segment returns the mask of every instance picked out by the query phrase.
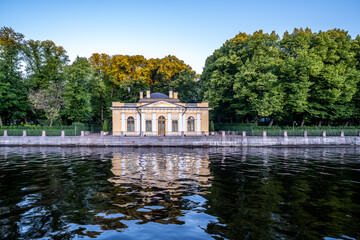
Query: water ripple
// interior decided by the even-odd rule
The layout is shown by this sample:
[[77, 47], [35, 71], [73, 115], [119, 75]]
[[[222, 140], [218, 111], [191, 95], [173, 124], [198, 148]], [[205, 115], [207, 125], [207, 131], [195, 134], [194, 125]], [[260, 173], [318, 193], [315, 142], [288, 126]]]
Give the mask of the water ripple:
[[127, 239], [330, 239], [357, 238], [360, 226], [360, 148], [253, 148], [231, 149], [182, 149], [160, 148], [156, 149], [124, 148], [16, 148], [0, 147], [0, 239], [53, 239], [89, 238], [108, 239], [118, 238]]

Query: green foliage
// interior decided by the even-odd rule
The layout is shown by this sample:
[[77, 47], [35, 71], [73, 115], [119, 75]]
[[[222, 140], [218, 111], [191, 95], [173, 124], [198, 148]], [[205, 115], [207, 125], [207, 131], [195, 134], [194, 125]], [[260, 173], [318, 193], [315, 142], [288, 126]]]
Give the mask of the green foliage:
[[36, 91], [31, 91], [29, 95], [29, 99], [30, 101], [33, 105], [35, 109], [44, 111], [47, 119], [50, 121], [48, 126], [52, 126], [53, 122], [60, 117], [60, 111], [63, 105], [63, 100], [62, 96], [63, 88], [61, 84], [57, 83], [53, 83], [46, 88], [43, 88], [39, 89]]
[[351, 120], [355, 122], [359, 121], [358, 98], [360, 76], [359, 65], [359, 37], [353, 41], [344, 30], [335, 29], [324, 32], [312, 33], [310, 29], [294, 29], [293, 33], [286, 32], [281, 40], [274, 32], [266, 34], [261, 31], [256, 32], [252, 35], [241, 33], [227, 42], [211, 56], [207, 59], [204, 71], [199, 81], [201, 97], [214, 108], [212, 116], [219, 122], [247, 122], [251, 120], [257, 122], [259, 118], [269, 117], [288, 124], [296, 119], [302, 126], [305, 122], [312, 123], [331, 122], [336, 124], [343, 123], [348, 124]]
[[360, 127], [358, 126], [345, 127], [341, 126], [336, 127], [332, 126], [321, 126], [323, 127], [315, 126], [308, 126], [304, 127], [296, 126], [257, 126], [254, 124], [224, 123], [222, 124], [215, 124], [215, 129], [218, 131], [226, 131], [231, 134], [241, 134], [244, 130], [248, 136], [262, 136], [263, 131], [266, 131], [268, 136], [283, 136], [286, 130], [289, 136], [303, 136], [305, 131], [307, 131], [308, 136], [322, 136], [322, 132], [325, 131], [328, 136], [340, 136], [340, 132], [343, 131], [346, 136], [358, 136], [360, 131]]
[[210, 125], [209, 130], [210, 132], [214, 132], [215, 130], [214, 124], [213, 121], [210, 121]]
[[40, 136], [42, 135], [42, 131], [46, 131], [46, 136], [59, 136], [61, 135], [61, 131], [65, 131], [65, 135], [68, 136], [73, 136], [80, 135], [81, 131], [90, 131], [94, 127], [90, 125], [86, 125], [82, 123], [73, 123], [72, 125], [66, 126], [61, 125], [53, 126], [30, 125], [20, 125], [4, 126], [0, 127], [0, 135], [3, 135], [4, 130], [7, 130], [9, 136], [22, 136], [24, 130], [26, 130], [28, 136]]
[[188, 69], [185, 69], [176, 77], [169, 84], [169, 88], [173, 90], [174, 91], [178, 92], [178, 98], [179, 98], [181, 102], [190, 103], [199, 102], [199, 98], [198, 93], [199, 92], [197, 80], [197, 76], [195, 72]]
[[[147, 59], [141, 56], [94, 54], [88, 59], [79, 57], [70, 65], [65, 49], [51, 41], [24, 40], [24, 36], [10, 28], [2, 27], [0, 31], [0, 126], [30, 122], [48, 125], [58, 125], [75, 122], [95, 122], [99, 124], [111, 118], [111, 105], [112, 101], [131, 102], [138, 101], [140, 91], [149, 89], [153, 92], [167, 93], [171, 89], [178, 92], [179, 99], [183, 102], [191, 102], [208, 101], [212, 109], [211, 118], [218, 123], [237, 122], [252, 122], [256, 124], [263, 118], [271, 119], [269, 125], [275, 124], [291, 125], [295, 120], [302, 125], [350, 125], [359, 124], [360, 116], [360, 36], [352, 40], [345, 30], [336, 29], [314, 33], [309, 29], [294, 29], [292, 33], [285, 32], [281, 40], [275, 32], [265, 33], [261, 30], [252, 34], [240, 33], [228, 41], [207, 58], [203, 73], [200, 77], [180, 59], [170, 55], [160, 59]], [[26, 76], [20, 71], [22, 61], [25, 65]]]
[[109, 130], [108, 125], [108, 121], [106, 120], [105, 119], [102, 130], [105, 132], [108, 132]]
[[16, 33], [13, 29], [5, 27], [0, 28], [0, 126], [4, 123], [24, 118], [29, 110], [30, 105], [27, 99], [27, 94], [20, 70], [21, 53], [23, 40], [24, 36], [20, 33]]
[[90, 120], [91, 114], [91, 107], [90, 103], [91, 97], [88, 86], [89, 84], [92, 72], [91, 71], [91, 66], [86, 58], [80, 58], [78, 56], [71, 66], [68, 66], [65, 71], [67, 80], [64, 92], [64, 100], [65, 110], [64, 112], [67, 118], [73, 121], [77, 122], [86, 121]]
[[29, 85], [32, 89], [37, 90], [40, 88], [47, 88], [50, 84], [54, 83], [59, 84], [64, 81], [64, 75], [63, 68], [69, 62], [68, 57], [65, 50], [60, 46], [56, 46], [54, 42], [50, 41], [29, 40], [23, 45], [25, 60], [27, 64], [26, 69], [28, 76], [27, 80]]

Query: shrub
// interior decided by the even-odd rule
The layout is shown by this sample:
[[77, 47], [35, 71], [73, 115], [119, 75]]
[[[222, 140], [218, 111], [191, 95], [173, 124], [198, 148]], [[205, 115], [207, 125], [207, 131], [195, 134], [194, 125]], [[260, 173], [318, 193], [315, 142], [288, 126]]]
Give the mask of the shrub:
[[103, 130], [104, 132], [108, 132], [108, 124], [107, 120], [105, 120], [103, 126]]
[[211, 121], [210, 124], [210, 130], [209, 128], [210, 132], [214, 132], [215, 130], [213, 121]]

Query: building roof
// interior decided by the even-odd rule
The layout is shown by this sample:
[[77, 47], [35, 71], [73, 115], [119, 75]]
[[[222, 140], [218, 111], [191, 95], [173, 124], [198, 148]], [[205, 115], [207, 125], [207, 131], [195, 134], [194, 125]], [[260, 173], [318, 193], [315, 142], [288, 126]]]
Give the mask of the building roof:
[[150, 94], [150, 99], [170, 99], [168, 98], [170, 97], [165, 94], [157, 92], [153, 93]]

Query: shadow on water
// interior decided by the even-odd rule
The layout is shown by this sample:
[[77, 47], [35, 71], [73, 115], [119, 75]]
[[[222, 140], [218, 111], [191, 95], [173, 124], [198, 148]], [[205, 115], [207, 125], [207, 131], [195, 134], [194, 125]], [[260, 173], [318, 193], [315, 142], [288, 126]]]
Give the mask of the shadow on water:
[[120, 148], [18, 148], [0, 147], [0, 239], [33, 239], [37, 238], [50, 239], [94, 238], [107, 239], [117, 238], [126, 239], [335, 239], [359, 239], [360, 219], [360, 148], [260, 148], [222, 149]]

